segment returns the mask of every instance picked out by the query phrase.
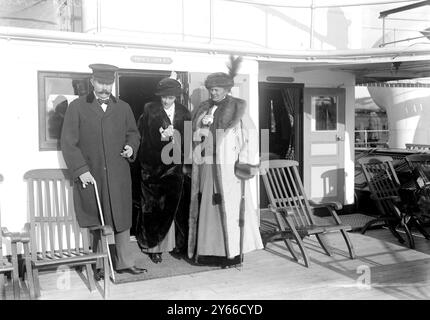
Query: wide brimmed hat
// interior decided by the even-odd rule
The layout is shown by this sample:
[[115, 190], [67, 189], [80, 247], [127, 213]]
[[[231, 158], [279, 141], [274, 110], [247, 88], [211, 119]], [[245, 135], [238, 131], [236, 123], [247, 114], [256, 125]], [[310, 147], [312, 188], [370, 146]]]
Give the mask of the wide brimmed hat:
[[98, 81], [104, 83], [113, 83], [115, 79], [115, 73], [118, 69], [118, 67], [112, 65], [106, 64], [92, 64], [88, 66], [93, 70], [93, 78]]
[[178, 81], [174, 79], [170, 78], [164, 78], [157, 84], [156, 91], [155, 95], [160, 96], [179, 96], [182, 92], [181, 87], [181, 83]]
[[215, 87], [220, 87], [228, 89], [231, 89], [234, 85], [234, 81], [232, 77], [228, 74], [221, 72], [219, 72], [215, 73], [209, 74], [205, 81], [205, 87], [208, 89]]

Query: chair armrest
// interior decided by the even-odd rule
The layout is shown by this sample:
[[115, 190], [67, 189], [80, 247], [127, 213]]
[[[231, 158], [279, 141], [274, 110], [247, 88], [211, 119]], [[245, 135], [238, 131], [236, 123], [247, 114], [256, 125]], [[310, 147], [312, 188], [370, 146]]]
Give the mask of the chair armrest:
[[273, 212], [269, 209], [271, 208], [261, 208], [263, 209], [259, 209], [260, 215], [266, 213]]
[[329, 202], [318, 204], [311, 200], [309, 200], [311, 207], [316, 208], [332, 208], [335, 210], [341, 210], [343, 206], [342, 205], [339, 201]]
[[23, 242], [28, 242], [29, 240], [29, 234], [26, 232], [10, 232], [6, 227], [2, 227], [1, 229], [1, 233], [3, 237], [9, 238], [12, 243]]
[[312, 208], [312, 209], [317, 208], [327, 208], [330, 213], [334, 219], [337, 225], [341, 225], [342, 223], [339, 217], [336, 212], [336, 210], [338, 210], [342, 209], [342, 205], [341, 203], [336, 201], [332, 202], [323, 203], [321, 204], [317, 204], [314, 202], [310, 200], [309, 202]]
[[88, 227], [89, 230], [93, 231], [97, 230], [101, 230], [103, 236], [107, 236], [113, 234], [113, 231], [111, 227], [109, 226], [95, 226], [91, 227]]
[[274, 213], [283, 213], [287, 215], [291, 215], [293, 213], [289, 212], [288, 212], [287, 208], [277, 208], [269, 204], [268, 207], [268, 209], [263, 209], [265, 210], [269, 210]]
[[386, 200], [393, 200], [395, 202], [401, 202], [401, 198], [398, 196], [389, 196], [381, 197], [377, 197], [372, 194], [370, 197], [372, 200], [377, 200], [381, 201]]

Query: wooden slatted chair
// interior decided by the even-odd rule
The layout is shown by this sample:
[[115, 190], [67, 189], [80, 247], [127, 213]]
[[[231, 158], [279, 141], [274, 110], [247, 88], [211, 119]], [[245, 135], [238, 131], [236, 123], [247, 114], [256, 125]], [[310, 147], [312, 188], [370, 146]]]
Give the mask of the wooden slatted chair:
[[[415, 194], [414, 201], [418, 204], [419, 208], [418, 208], [422, 214], [422, 219], [423, 221], [430, 218], [430, 154], [414, 154], [405, 157], [406, 163], [408, 164], [409, 170], [413, 179], [414, 184], [411, 188], [415, 189]], [[426, 238], [429, 239], [428, 234], [427, 234]]]
[[[347, 246], [351, 259], [355, 258], [353, 246], [346, 231], [352, 230], [350, 226], [342, 224], [340, 219], [335, 211], [342, 208], [341, 204], [337, 202], [322, 204], [315, 204], [308, 200], [298, 171], [298, 162], [290, 160], [271, 160], [269, 161], [263, 161], [260, 168], [265, 188], [270, 200], [269, 210], [274, 214], [279, 230], [271, 237], [277, 237], [281, 236], [294, 259], [298, 261], [298, 256], [293, 248], [291, 240], [295, 240], [301, 252], [306, 267], [309, 267], [310, 261], [302, 240], [307, 236], [315, 235], [321, 246], [327, 255], [331, 255], [329, 249], [324, 240], [324, 235], [329, 232], [341, 232]], [[317, 224], [314, 214], [314, 208], [324, 208], [328, 209], [336, 223], [331, 223]]]
[[415, 246], [413, 237], [408, 224], [413, 223], [416, 225], [416, 217], [407, 211], [401, 199], [399, 192], [401, 185], [393, 165], [393, 161], [392, 157], [386, 156], [373, 156], [359, 159], [359, 162], [369, 186], [371, 197], [375, 202], [380, 213], [378, 217], [370, 221], [363, 227], [361, 232], [364, 234], [367, 229], [373, 224], [379, 221], [383, 221], [393, 235], [397, 238], [400, 243], [404, 243], [404, 240], [396, 230], [399, 226], [405, 231], [409, 247], [413, 249]]
[[[104, 298], [109, 295], [109, 271], [108, 256], [106, 251], [107, 241], [107, 236], [112, 233], [112, 228], [99, 226], [90, 228], [80, 228], [77, 222], [73, 206], [72, 189], [72, 182], [69, 178], [68, 171], [64, 169], [38, 169], [26, 172], [23, 178], [27, 181], [30, 218], [30, 222], [27, 226], [31, 239], [31, 254], [28, 273], [33, 275], [29, 279], [30, 294], [31, 298], [40, 297], [39, 270], [56, 268], [62, 265], [75, 266], [85, 265], [90, 288], [92, 292], [95, 288], [94, 275], [91, 265], [96, 263], [97, 259], [103, 259], [103, 263], [105, 276], [104, 281]], [[89, 229], [98, 230], [101, 234], [103, 252], [97, 253], [91, 250], [89, 244]]]
[[430, 145], [426, 144], [420, 144], [406, 143], [405, 145], [406, 149], [411, 150], [425, 151], [429, 151], [430, 149]]
[[[20, 299], [20, 292], [18, 264], [17, 249], [17, 245], [19, 242], [23, 242], [24, 254], [27, 257], [29, 250], [29, 237], [27, 233], [23, 232], [9, 232], [6, 227], [1, 227], [1, 211], [0, 214], [0, 279], [0, 299], [6, 297], [5, 286], [5, 273], [11, 272], [12, 283], [14, 295], [14, 299]], [[3, 256], [2, 247], [2, 237], [3, 237], [9, 240], [11, 244], [11, 259], [10, 263], [7, 258]], [[0, 173], [0, 182], [3, 182], [3, 177]]]

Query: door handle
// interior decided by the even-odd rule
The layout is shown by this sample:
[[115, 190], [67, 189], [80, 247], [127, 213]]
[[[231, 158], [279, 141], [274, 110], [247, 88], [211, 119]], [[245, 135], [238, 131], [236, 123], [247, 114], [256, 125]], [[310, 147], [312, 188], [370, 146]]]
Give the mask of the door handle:
[[344, 138], [342, 136], [336, 135], [336, 141], [344, 141]]

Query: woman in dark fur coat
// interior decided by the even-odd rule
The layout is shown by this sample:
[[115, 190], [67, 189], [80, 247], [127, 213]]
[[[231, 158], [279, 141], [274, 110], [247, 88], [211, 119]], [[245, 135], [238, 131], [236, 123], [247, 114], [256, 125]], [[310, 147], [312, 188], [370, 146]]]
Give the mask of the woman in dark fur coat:
[[188, 226], [189, 180], [183, 173], [184, 125], [191, 117], [187, 108], [175, 101], [175, 97], [181, 94], [181, 85], [176, 79], [166, 78], [160, 81], [157, 87], [156, 95], [160, 96], [160, 101], [146, 104], [142, 115], [138, 121], [138, 126], [141, 136], [141, 142], [138, 157], [140, 168], [140, 208], [137, 219], [136, 230], [136, 237], [142, 252], [147, 253], [154, 263], [162, 262], [162, 252], [179, 251], [186, 249]]

